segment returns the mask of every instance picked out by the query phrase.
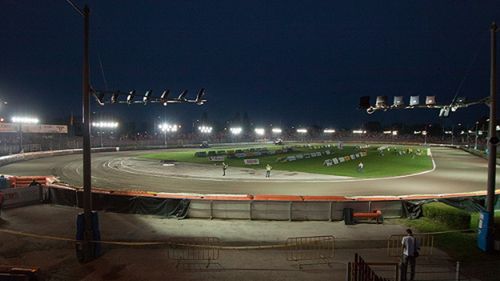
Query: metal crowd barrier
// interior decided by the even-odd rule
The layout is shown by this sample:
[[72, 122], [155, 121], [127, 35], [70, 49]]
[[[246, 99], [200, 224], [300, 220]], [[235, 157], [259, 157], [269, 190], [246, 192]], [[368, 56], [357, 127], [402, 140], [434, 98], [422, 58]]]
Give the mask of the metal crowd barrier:
[[168, 258], [173, 260], [177, 260], [176, 268], [178, 269], [194, 271], [199, 270], [207, 270], [214, 266], [221, 268], [220, 264], [213, 262], [219, 259], [219, 251], [221, 244], [219, 239], [214, 237], [201, 237], [197, 238], [174, 238], [169, 241]]
[[287, 260], [297, 262], [300, 269], [305, 265], [327, 264], [330, 266], [335, 253], [335, 249], [334, 244], [335, 240], [334, 236], [327, 236], [295, 237], [288, 238], [286, 242], [287, 254]]

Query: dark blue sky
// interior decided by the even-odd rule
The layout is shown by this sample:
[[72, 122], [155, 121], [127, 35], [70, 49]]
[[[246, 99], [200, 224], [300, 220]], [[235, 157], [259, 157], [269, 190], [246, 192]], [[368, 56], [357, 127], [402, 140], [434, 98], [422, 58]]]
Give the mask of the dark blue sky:
[[[172, 120], [188, 123], [206, 111], [209, 118], [223, 121], [245, 111], [256, 124], [317, 124], [336, 127], [357, 126], [367, 121], [396, 122], [438, 122], [438, 111], [397, 111], [368, 115], [356, 109], [359, 96], [436, 95], [439, 101], [450, 102], [465, 76], [460, 95], [475, 99], [489, 95], [489, 26], [492, 21], [500, 22], [500, 1], [492, 1], [250, 1], [75, 1], [79, 6], [88, 3], [91, 9], [91, 75], [94, 88], [105, 89], [99, 65], [99, 56], [110, 89], [145, 91], [151, 89], [158, 96], [165, 87], [177, 93], [186, 87], [192, 96], [201, 87], [206, 87], [209, 103], [204, 106], [176, 105], [165, 108], [158, 105], [128, 107], [124, 105], [99, 107], [94, 102], [93, 111], [126, 119], [148, 120], [165, 114]], [[25, 1], [3, 0], [1, 4], [0, 31], [0, 97], [10, 103], [0, 111], [3, 116], [28, 112], [45, 119], [81, 112], [82, 18], [64, 1]], [[472, 123], [487, 112], [486, 105], [458, 111], [448, 122]]]

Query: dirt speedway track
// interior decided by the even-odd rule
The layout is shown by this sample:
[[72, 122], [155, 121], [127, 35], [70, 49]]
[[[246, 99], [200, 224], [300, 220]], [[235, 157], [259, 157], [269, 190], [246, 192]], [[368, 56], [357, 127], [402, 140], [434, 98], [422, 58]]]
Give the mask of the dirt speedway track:
[[[92, 153], [92, 183], [95, 187], [124, 190], [138, 190], [160, 192], [196, 193], [211, 194], [217, 193], [230, 194], [323, 195], [352, 196], [433, 194], [456, 193], [486, 190], [487, 168], [487, 160], [457, 149], [433, 147], [432, 152], [435, 163], [435, 170], [420, 174], [393, 178], [373, 179], [359, 179], [282, 171], [273, 171], [271, 179], [265, 179], [263, 170], [255, 170], [248, 168], [230, 167], [227, 172], [227, 176], [223, 178], [220, 166], [188, 164], [179, 163], [172, 167], [164, 166], [157, 161], [135, 158], [146, 151], [133, 151], [109, 153]], [[11, 175], [55, 175], [62, 182], [78, 186], [82, 186], [82, 154], [45, 158], [15, 163], [0, 167], [0, 173]]]

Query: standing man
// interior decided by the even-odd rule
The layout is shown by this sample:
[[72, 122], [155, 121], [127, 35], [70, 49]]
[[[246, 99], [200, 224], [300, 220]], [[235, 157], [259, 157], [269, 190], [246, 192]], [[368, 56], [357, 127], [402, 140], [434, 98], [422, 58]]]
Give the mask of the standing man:
[[228, 166], [224, 161], [222, 164], [223, 174], [224, 177], [226, 174], [226, 170], [228, 167]]
[[407, 274], [408, 264], [410, 264], [410, 281], [414, 281], [415, 273], [416, 259], [418, 256], [418, 250], [421, 248], [416, 238], [414, 237], [411, 229], [406, 229], [407, 235], [402, 238], [402, 242], [403, 252], [401, 264], [401, 281], [407, 281]]
[[266, 178], [270, 178], [270, 176], [272, 168], [269, 163], [268, 165], [267, 163], [266, 170]]
[[364, 170], [364, 165], [361, 161], [358, 165], [358, 172], [363, 172]]

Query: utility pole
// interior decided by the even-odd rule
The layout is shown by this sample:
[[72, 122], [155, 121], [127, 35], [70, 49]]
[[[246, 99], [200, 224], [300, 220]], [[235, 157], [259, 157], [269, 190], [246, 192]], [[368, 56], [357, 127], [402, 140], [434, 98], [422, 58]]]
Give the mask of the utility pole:
[[91, 155], [90, 132], [90, 103], [89, 99], [90, 95], [89, 68], [89, 22], [90, 10], [86, 4], [83, 9], [84, 25], [83, 52], [82, 91], [83, 140], [83, 200], [84, 222], [84, 231], [82, 248], [84, 262], [89, 261], [94, 258], [91, 242], [93, 237], [92, 222], [91, 174]]
[[488, 242], [487, 243], [487, 251], [491, 251], [493, 247], [492, 243], [494, 227], [494, 207], [495, 195], [496, 173], [496, 162], [497, 150], [496, 145], [498, 144], [499, 140], [496, 135], [496, 39], [497, 25], [493, 22], [490, 29], [491, 41], [491, 70], [490, 79], [490, 106], [488, 150], [488, 173], [487, 186], [486, 209], [489, 216], [487, 235]]

